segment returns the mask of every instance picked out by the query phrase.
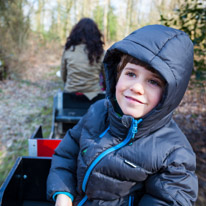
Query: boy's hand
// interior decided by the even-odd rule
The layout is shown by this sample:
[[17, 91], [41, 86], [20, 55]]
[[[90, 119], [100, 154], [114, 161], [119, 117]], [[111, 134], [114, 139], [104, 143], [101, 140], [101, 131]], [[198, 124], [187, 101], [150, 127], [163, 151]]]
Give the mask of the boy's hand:
[[58, 194], [60, 195], [57, 195], [55, 206], [72, 206], [72, 204], [71, 197], [70, 199], [67, 195], [63, 194]]

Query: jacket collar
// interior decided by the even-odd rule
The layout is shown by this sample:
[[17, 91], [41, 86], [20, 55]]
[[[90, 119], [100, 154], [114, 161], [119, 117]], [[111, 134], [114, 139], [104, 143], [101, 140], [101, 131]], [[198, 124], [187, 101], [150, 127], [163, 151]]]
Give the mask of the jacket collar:
[[[119, 115], [114, 109], [114, 107], [110, 100], [106, 99], [108, 100], [105, 100], [105, 103], [108, 110], [108, 117], [110, 128], [111, 133], [116, 137], [122, 140], [123, 139], [124, 139], [129, 131], [130, 128], [133, 120], [133, 117], [128, 115], [124, 115], [120, 116]], [[172, 117], [172, 113], [171, 113], [167, 115], [154, 124], [154, 121], [151, 117], [149, 121], [144, 122], [144, 118], [143, 117], [143, 122], [138, 125], [138, 131], [135, 136], [134, 140], [135, 140], [141, 137], [149, 135], [149, 134], [154, 132], [159, 129], [165, 125], [170, 121]], [[155, 114], [154, 117], [156, 116]]]
[[[124, 115], [120, 116], [114, 109], [114, 107], [110, 100], [107, 99], [105, 102], [108, 110], [108, 117], [110, 128], [111, 133], [115, 136], [114, 137], [118, 138], [122, 140], [122, 139], [126, 138], [127, 135], [132, 124], [134, 118], [133, 117], [128, 115]], [[141, 122], [138, 126], [138, 131], [141, 131], [140, 133], [138, 132], [135, 135], [135, 136], [134, 140], [141, 137], [145, 134], [147, 134], [148, 129], [145, 129], [143, 128]], [[144, 131], [146, 132], [143, 132]]]

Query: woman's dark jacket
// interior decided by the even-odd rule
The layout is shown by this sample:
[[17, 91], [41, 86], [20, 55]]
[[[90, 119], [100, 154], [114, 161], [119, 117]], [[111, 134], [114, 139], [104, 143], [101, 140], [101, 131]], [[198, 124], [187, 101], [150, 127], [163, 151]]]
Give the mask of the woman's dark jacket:
[[[99, 101], [92, 105], [87, 113], [74, 128], [68, 131], [65, 137], [57, 148], [53, 157], [51, 169], [47, 181], [47, 195], [50, 200], [55, 192], [69, 192], [74, 198], [73, 204], [79, 206], [83, 205], [88, 206], [126, 206], [130, 205], [141, 206], [175, 205], [188, 206], [193, 205], [197, 198], [198, 185], [197, 178], [195, 174], [196, 160], [195, 155], [187, 139], [172, 118], [172, 114], [174, 110], [180, 102], [186, 90], [193, 67], [193, 45], [191, 41], [184, 32], [163, 26], [159, 25], [151, 25], [135, 31], [121, 41], [116, 43], [108, 50], [104, 60], [105, 71], [107, 80], [107, 99]], [[149, 64], [159, 72], [166, 79], [167, 84], [162, 101], [148, 114], [139, 120], [135, 120], [130, 116], [124, 115], [120, 118], [115, 111], [113, 101], [115, 93], [116, 77], [116, 67], [120, 60], [121, 52], [129, 54]]]

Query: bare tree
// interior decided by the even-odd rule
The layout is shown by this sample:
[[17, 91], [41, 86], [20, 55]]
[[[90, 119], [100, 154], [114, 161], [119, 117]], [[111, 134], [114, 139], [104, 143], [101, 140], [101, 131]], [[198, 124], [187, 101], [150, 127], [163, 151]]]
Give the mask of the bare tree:
[[152, 1], [152, 8], [151, 12], [149, 16], [149, 22], [154, 23], [160, 21], [160, 15], [167, 15], [168, 17], [172, 17], [174, 14], [174, 10], [179, 7], [179, 5], [185, 0], [155, 0], [157, 1]]
[[68, 30], [71, 28], [68, 28], [68, 25], [70, 25], [70, 12], [73, 5], [74, 4], [75, 4], [74, 0], [66, 0], [65, 5], [65, 9], [66, 7], [65, 11], [63, 23], [63, 36], [62, 34], [63, 39], [67, 39], [66, 38], [68, 34]]
[[108, 11], [110, 3], [110, 0], [105, 0], [104, 3], [105, 1], [104, 8], [104, 17], [103, 21], [104, 35], [104, 41], [106, 42], [108, 38]]
[[44, 28], [44, 14], [45, 0], [38, 0], [38, 8], [36, 12], [36, 19], [37, 31], [42, 32], [43, 32]]
[[[21, 52], [21, 51], [23, 47], [26, 42], [29, 32], [30, 28], [29, 13], [28, 11], [26, 16], [24, 9], [23, 11], [23, 8], [26, 4], [29, 11], [29, 3], [28, 5], [26, 0], [13, 1], [9, 0], [1, 0], [0, 3], [0, 32], [1, 36], [0, 41], [0, 54], [1, 68], [3, 64], [4, 71], [3, 72], [3, 76], [6, 76], [8, 72], [9, 65], [12, 59], [18, 60], [15, 55], [11, 55], [13, 54]], [[1, 71], [0, 70], [0, 75], [2, 75]]]

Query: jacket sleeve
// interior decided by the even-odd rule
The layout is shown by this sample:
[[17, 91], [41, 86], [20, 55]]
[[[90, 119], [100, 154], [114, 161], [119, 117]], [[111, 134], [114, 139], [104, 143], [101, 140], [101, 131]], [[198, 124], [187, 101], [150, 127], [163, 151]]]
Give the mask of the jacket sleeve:
[[63, 193], [70, 193], [74, 198], [76, 194], [76, 175], [77, 159], [79, 151], [79, 139], [80, 137], [83, 124], [83, 117], [75, 127], [74, 125], [73, 129], [69, 130], [58, 146], [55, 151], [55, 153], [52, 158], [52, 162], [51, 166], [47, 180], [47, 198], [48, 200], [52, 200], [53, 195], [60, 192]]
[[164, 166], [159, 172], [155, 174], [150, 176], [147, 180], [145, 184], [145, 193], [139, 202], [138, 206], [143, 206], [147, 205], [152, 206], [167, 206], [171, 205], [178, 206], [189, 206], [193, 205], [197, 198], [198, 188], [198, 181], [195, 172], [196, 163], [195, 154], [189, 149], [183, 148], [179, 148], [174, 151], [168, 156], [164, 162]]
[[66, 82], [67, 76], [66, 59], [65, 61], [65, 51], [64, 51], [62, 56], [61, 63], [61, 77], [64, 83]]

